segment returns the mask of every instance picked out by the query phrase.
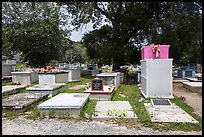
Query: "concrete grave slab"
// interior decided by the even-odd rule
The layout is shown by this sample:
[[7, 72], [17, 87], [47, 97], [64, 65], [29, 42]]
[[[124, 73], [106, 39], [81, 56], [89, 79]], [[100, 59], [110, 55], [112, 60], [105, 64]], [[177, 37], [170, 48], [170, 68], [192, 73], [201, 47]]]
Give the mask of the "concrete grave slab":
[[37, 106], [40, 110], [40, 112], [41, 116], [45, 116], [49, 115], [49, 111], [52, 110], [54, 111], [54, 115], [56, 116], [60, 116], [62, 114], [71, 115], [69, 116], [75, 117], [79, 117], [80, 113], [80, 112], [85, 104], [87, 103], [90, 94], [78, 93], [61, 93], [57, 95], [44, 102]]
[[200, 80], [197, 78], [185, 78], [191, 82], [202, 82], [202, 80]]
[[183, 86], [187, 88], [187, 89], [198, 88], [202, 88], [202, 82], [182, 82]]
[[126, 116], [124, 118], [138, 119], [137, 118], [137, 117], [128, 101], [98, 101], [96, 105], [94, 115], [92, 117], [93, 119], [98, 120], [106, 120], [111, 118], [115, 118], [112, 116], [108, 115], [108, 111], [113, 109], [119, 110], [126, 111]]
[[[114, 93], [114, 90], [115, 86], [109, 87], [111, 86], [105, 86], [105, 84], [103, 88], [104, 88], [103, 92], [102, 90], [94, 91], [92, 91], [91, 88], [88, 89], [83, 92], [85, 93], [90, 93], [90, 99], [103, 100], [111, 100]], [[109, 89], [110, 87], [110, 91]]]
[[159, 106], [153, 107], [151, 103], [144, 103], [145, 107], [149, 114], [152, 122], [156, 122], [160, 123], [165, 122], [172, 122], [181, 123], [179, 122], [188, 123], [198, 123], [198, 121], [196, 120], [186, 112], [179, 107], [177, 106], [173, 103], [172, 102], [172, 106]]
[[2, 89], [2, 95], [8, 95], [17, 93], [19, 90], [26, 87], [26, 85], [9, 85], [7, 86], [3, 86]]
[[12, 110], [17, 110], [21, 112], [22, 112], [26, 111], [29, 107], [31, 105], [34, 103], [39, 101], [47, 97], [48, 95], [49, 94], [39, 93], [18, 93], [20, 94], [15, 94], [3, 99], [2, 102], [2, 107], [3, 109]]
[[185, 82], [189, 82], [189, 80], [185, 79], [178, 78], [174, 78], [173, 81], [173, 83], [180, 83]]
[[26, 91], [27, 89], [29, 93], [45, 93], [49, 94], [49, 97], [51, 97], [57, 94], [60, 90], [59, 89], [63, 86], [67, 84], [63, 83], [57, 83], [55, 84], [49, 84], [39, 85], [35, 85], [31, 87], [26, 88]]

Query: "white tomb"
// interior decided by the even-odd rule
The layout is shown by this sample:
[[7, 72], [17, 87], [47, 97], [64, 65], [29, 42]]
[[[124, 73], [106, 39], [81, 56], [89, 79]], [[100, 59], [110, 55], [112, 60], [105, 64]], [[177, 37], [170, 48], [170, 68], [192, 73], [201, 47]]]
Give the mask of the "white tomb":
[[141, 60], [141, 92], [145, 98], [174, 98], [173, 95], [173, 86], [172, 84], [173, 80], [172, 73], [172, 60], [174, 59], [143, 59], [145, 60]]
[[69, 69], [67, 70], [65, 71], [70, 73], [68, 73], [68, 82], [71, 82], [80, 81], [81, 75], [81, 70], [79, 69]]
[[40, 110], [40, 115], [43, 116], [49, 115], [49, 111], [55, 111], [53, 112], [55, 116], [59, 116], [59, 117], [64, 115], [68, 115], [72, 117], [79, 117], [80, 115], [80, 113], [83, 107], [87, 102], [89, 98], [89, 94], [79, 93], [61, 93], [57, 95], [44, 102], [37, 106]]
[[25, 71], [23, 72], [11, 72], [12, 76], [12, 83], [20, 83], [22, 85], [31, 85], [32, 83], [33, 82], [38, 80], [38, 74], [37, 72], [33, 72]]
[[95, 75], [99, 78], [102, 78], [104, 81], [104, 85], [111, 85], [111, 84], [112, 79], [114, 81], [113, 85], [114, 83], [115, 89], [119, 89], [118, 88], [120, 85], [120, 72], [113, 72], [115, 73], [111, 72], [104, 72], [106, 73], [102, 73]]
[[68, 73], [70, 72], [52, 72], [50, 73], [39, 73], [39, 85], [43, 85], [48, 84], [52, 85], [58, 83], [64, 83], [68, 82]]

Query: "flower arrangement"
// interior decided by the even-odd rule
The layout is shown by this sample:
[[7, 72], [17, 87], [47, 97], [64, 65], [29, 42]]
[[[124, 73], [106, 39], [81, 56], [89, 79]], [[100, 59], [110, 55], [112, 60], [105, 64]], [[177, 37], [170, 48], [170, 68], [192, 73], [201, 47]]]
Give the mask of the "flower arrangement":
[[64, 70], [52, 69], [36, 68], [32, 70], [34, 71], [32, 72], [43, 73], [53, 73], [60, 72], [64, 72]]
[[107, 113], [108, 115], [113, 117], [116, 118], [122, 118], [127, 117], [127, 111], [126, 111], [121, 108], [122, 109], [115, 108], [111, 108], [111, 109], [107, 111]]
[[152, 49], [154, 54], [156, 54], [156, 58], [157, 58], [159, 53], [160, 53], [160, 46], [158, 45], [153, 45]]

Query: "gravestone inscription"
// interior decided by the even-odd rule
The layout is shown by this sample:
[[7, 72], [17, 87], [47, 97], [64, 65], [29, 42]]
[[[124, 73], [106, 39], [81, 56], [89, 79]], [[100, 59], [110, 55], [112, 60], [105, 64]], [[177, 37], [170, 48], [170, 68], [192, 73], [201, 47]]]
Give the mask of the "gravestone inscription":
[[103, 92], [103, 86], [104, 82], [103, 79], [95, 78], [97, 79], [93, 79], [91, 82], [91, 90], [94, 91], [102, 90]]

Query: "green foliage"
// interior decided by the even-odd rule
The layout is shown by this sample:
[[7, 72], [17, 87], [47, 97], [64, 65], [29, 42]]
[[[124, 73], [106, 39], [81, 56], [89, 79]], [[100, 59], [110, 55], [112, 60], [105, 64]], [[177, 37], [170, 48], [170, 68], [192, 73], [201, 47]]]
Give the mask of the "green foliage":
[[[202, 55], [202, 16], [202, 3], [198, 2], [83, 2], [79, 3], [75, 2], [59, 2], [60, 5], [67, 5], [66, 9], [69, 16], [68, 18], [76, 30], [92, 21], [93, 25], [93, 28], [96, 29], [84, 35], [83, 41], [84, 45], [87, 49], [88, 56], [92, 59], [96, 59], [100, 63], [114, 63], [114, 69], [124, 64], [131, 63], [139, 63], [140, 57], [140, 49], [143, 44], [141, 43], [149, 44], [153, 43], [158, 44], [170, 44], [170, 57], [174, 58], [175, 63], [181, 65], [192, 62], [195, 63], [202, 62], [201, 54]], [[104, 20], [108, 25], [100, 26]]]
[[74, 63], [79, 63], [77, 62], [83, 63], [87, 63], [85, 62], [89, 59], [88, 58], [86, 51], [86, 47], [85, 49], [82, 44], [78, 42], [73, 42], [73, 44], [69, 46], [65, 53], [65, 61], [71, 63], [71, 64]]
[[29, 64], [36, 67], [41, 66], [46, 66], [44, 65], [54, 59], [58, 61], [62, 55], [64, 51], [63, 42], [65, 41], [63, 31], [58, 28], [60, 24], [58, 12], [60, 7], [51, 2], [39, 2], [41, 3], [33, 2], [4, 2], [2, 6], [2, 28], [3, 36], [2, 34], [3, 48], [3, 54], [11, 54], [15, 51], [16, 52], [20, 51], [23, 55], [23, 60], [24, 62], [28, 61]]
[[96, 104], [96, 100], [88, 100], [87, 104], [83, 107], [83, 112], [89, 114], [89, 115], [93, 115], [95, 108]]

